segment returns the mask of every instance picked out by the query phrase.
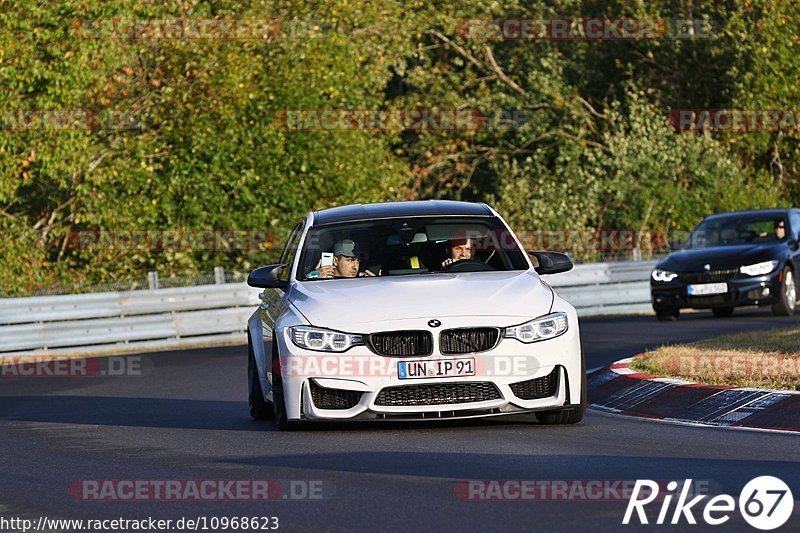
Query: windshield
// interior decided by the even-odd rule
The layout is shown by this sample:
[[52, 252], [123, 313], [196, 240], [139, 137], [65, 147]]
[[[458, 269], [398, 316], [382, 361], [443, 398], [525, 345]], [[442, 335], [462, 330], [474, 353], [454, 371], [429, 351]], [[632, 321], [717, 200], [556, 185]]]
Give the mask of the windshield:
[[417, 275], [445, 272], [468, 272], [526, 270], [528, 266], [524, 253], [516, 243], [513, 236], [496, 217], [406, 217], [325, 225], [311, 228], [304, 242], [296, 278], [302, 281], [350, 277]]
[[786, 233], [786, 219], [780, 215], [753, 215], [746, 217], [730, 217], [709, 219], [704, 221], [695, 228], [690, 235], [687, 248], [691, 249], [769, 243], [784, 240]]

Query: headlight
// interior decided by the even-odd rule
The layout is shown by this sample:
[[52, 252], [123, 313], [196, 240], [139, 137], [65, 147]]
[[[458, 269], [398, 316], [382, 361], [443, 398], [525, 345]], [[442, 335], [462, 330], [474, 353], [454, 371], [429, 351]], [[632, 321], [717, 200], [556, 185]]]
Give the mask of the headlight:
[[777, 266], [779, 262], [777, 260], [773, 260], [745, 266], [740, 267], [740, 272], [747, 275], [752, 276], [756, 276], [765, 275], [771, 273]]
[[558, 337], [567, 331], [568, 327], [567, 315], [562, 312], [558, 312], [515, 326], [506, 328], [505, 333], [505, 338], [513, 338], [525, 343], [531, 343]]
[[659, 282], [669, 282], [676, 278], [679, 274], [672, 272], [658, 269], [654, 269], [652, 273], [652, 279]]
[[298, 326], [289, 328], [290, 333], [293, 343], [299, 347], [315, 351], [334, 352], [344, 352], [354, 346], [363, 345], [362, 335], [356, 334], [351, 334], [324, 329], [304, 326]]

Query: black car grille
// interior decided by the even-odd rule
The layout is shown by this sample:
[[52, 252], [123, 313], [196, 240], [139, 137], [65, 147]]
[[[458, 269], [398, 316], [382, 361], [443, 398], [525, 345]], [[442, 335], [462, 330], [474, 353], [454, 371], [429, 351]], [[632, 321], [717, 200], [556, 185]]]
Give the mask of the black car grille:
[[733, 268], [731, 269], [724, 269], [699, 272], [679, 273], [679, 281], [686, 283], [703, 283], [724, 282], [736, 276], [738, 272], [738, 268]]
[[381, 390], [375, 401], [375, 405], [384, 406], [416, 406], [473, 403], [499, 399], [502, 397], [498, 389], [493, 383], [483, 382], [475, 383], [453, 383], [388, 387]]
[[479, 352], [490, 350], [496, 345], [499, 338], [499, 329], [487, 327], [485, 328], [474, 328], [452, 329], [443, 331], [440, 335], [440, 350], [442, 354], [459, 354]]
[[310, 385], [312, 400], [315, 406], [321, 409], [339, 410], [350, 409], [358, 405], [363, 393], [356, 391], [328, 388], [318, 385], [312, 378]]
[[686, 299], [687, 304], [691, 306], [712, 306], [730, 304], [735, 303], [734, 295], [729, 293], [727, 294], [701, 296], [687, 296]]
[[379, 355], [390, 356], [413, 356], [430, 355], [433, 350], [433, 341], [432, 334], [427, 331], [394, 331], [390, 332], [374, 333], [368, 336], [367, 342], [371, 350]]
[[525, 400], [531, 400], [551, 397], [555, 395], [557, 390], [559, 371], [560, 367], [556, 366], [551, 373], [546, 376], [512, 384], [510, 386], [513, 393], [519, 398]]

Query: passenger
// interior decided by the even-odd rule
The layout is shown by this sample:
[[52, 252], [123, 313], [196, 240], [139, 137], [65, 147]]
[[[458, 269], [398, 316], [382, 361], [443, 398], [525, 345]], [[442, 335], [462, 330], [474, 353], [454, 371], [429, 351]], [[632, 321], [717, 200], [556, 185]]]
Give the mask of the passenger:
[[443, 261], [441, 267], [444, 268], [457, 261], [472, 258], [474, 251], [473, 240], [468, 238], [466, 239], [454, 239], [449, 242], [448, 247], [448, 253], [449, 257]]
[[306, 278], [350, 278], [360, 276], [376, 276], [373, 272], [367, 270], [359, 274], [360, 260], [359, 245], [351, 239], [345, 239], [334, 244], [333, 253], [333, 265], [322, 266], [320, 260], [312, 271], [307, 274]]

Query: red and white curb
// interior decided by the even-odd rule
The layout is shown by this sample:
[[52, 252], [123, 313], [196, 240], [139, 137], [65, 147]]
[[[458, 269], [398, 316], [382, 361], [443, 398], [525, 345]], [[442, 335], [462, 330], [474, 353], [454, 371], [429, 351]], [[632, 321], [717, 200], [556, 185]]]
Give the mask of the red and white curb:
[[748, 428], [800, 432], [800, 392], [709, 385], [674, 379], [657, 377], [639, 373], [629, 367], [631, 357], [616, 362], [607, 368], [591, 374], [588, 379], [589, 393], [592, 407], [599, 410], [621, 414], [670, 421], [715, 426]]

